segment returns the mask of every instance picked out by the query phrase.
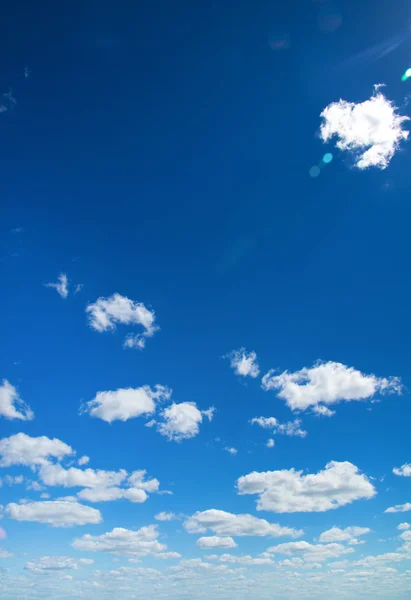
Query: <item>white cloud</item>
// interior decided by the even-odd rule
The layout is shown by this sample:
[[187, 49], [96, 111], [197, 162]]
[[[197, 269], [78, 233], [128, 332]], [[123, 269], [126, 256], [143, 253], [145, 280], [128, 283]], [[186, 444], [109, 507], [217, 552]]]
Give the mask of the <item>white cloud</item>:
[[403, 464], [401, 467], [393, 469], [393, 473], [398, 476], [411, 477], [411, 464]]
[[255, 417], [250, 420], [251, 424], [256, 424], [263, 428], [268, 429], [272, 429], [274, 433], [281, 434], [289, 436], [295, 436], [304, 437], [308, 434], [305, 430], [301, 429], [301, 420], [297, 419], [284, 423], [280, 423], [276, 418], [272, 417]]
[[94, 564], [94, 560], [90, 559], [76, 559], [66, 556], [45, 556], [40, 558], [36, 561], [31, 561], [26, 563], [24, 568], [27, 570], [40, 573], [50, 571], [56, 571], [77, 570], [82, 565], [89, 565]]
[[357, 370], [339, 363], [329, 361], [325, 363], [317, 362], [310, 368], [304, 368], [293, 373], [285, 371], [277, 376], [272, 369], [262, 378], [262, 386], [264, 390], [279, 390], [278, 397], [285, 400], [291, 410], [304, 410], [315, 407], [318, 413], [318, 406], [337, 403], [343, 401], [363, 400], [372, 399], [377, 392], [381, 394], [388, 393], [401, 393], [402, 387], [400, 380], [395, 377], [379, 378], [372, 374], [366, 375]]
[[122, 528], [115, 528], [111, 531], [98, 536], [87, 534], [79, 538], [75, 539], [72, 545], [76, 549], [82, 551], [102, 552], [121, 555], [139, 557], [159, 554], [167, 550], [167, 546], [158, 541], [158, 529], [156, 525], [150, 525], [134, 531]]
[[233, 369], [236, 375], [243, 376], [249, 376], [253, 378], [257, 378], [260, 372], [257, 360], [257, 354], [253, 351], [247, 352], [245, 348], [241, 348], [238, 350], [233, 351], [225, 357], [230, 359], [230, 365]]
[[295, 542], [292, 542], [280, 544], [267, 549], [267, 553], [278, 553], [290, 556], [301, 556], [304, 561], [309, 562], [322, 562], [331, 558], [335, 558], [354, 552], [354, 549], [346, 547], [338, 543], [322, 544], [311, 544], [305, 541], [299, 541]]
[[25, 504], [20, 504], [12, 503], [8, 504], [5, 511], [9, 518], [19, 521], [29, 521], [49, 524], [55, 527], [70, 527], [75, 525], [96, 524], [102, 522], [102, 517], [99, 510], [75, 502], [55, 501], [42, 501], [38, 502], [29, 502]]
[[23, 465], [28, 466], [45, 464], [49, 458], [55, 458], [58, 460], [75, 453], [72, 448], [57, 438], [51, 439], [45, 436], [35, 437], [31, 437], [23, 433], [19, 433], [0, 440], [0, 467], [7, 467], [17, 465]]
[[253, 557], [249, 555], [234, 555], [225, 553], [221, 555], [212, 555], [205, 557], [209, 560], [217, 560], [220, 562], [234, 564], [239, 564], [249, 566], [257, 566], [261, 565], [274, 564], [274, 561], [268, 556]]
[[[2, 548], [0, 548], [0, 558], [10, 558], [14, 556], [13, 554], [6, 550]], [[0, 572], [1, 574], [1, 569]]]
[[312, 412], [317, 415], [327, 417], [331, 417], [335, 415], [335, 411], [331, 410], [325, 406], [323, 405], [316, 405], [312, 407]]
[[20, 397], [15, 387], [4, 378], [0, 387], [0, 415], [8, 419], [32, 420], [34, 418], [34, 414], [30, 408]]
[[407, 522], [402, 522], [404, 523], [400, 523], [397, 527], [398, 530], [402, 531], [409, 530], [411, 527], [411, 525]]
[[171, 390], [164, 386], [160, 385], [156, 385], [153, 389], [147, 385], [137, 388], [120, 388], [114, 391], [102, 391], [97, 393], [94, 399], [86, 403], [81, 407], [80, 412], [85, 412], [90, 414], [90, 416], [98, 418], [110, 423], [116, 420], [126, 421], [132, 418], [150, 415], [154, 413], [156, 409], [156, 402], [167, 401], [171, 396]]
[[351, 152], [354, 156], [356, 166], [360, 169], [365, 169], [373, 166], [382, 169], [386, 168], [403, 140], [407, 140], [409, 133], [403, 129], [403, 124], [409, 117], [398, 115], [398, 108], [379, 91], [380, 86], [375, 86], [375, 92], [369, 99], [361, 103], [348, 102], [341, 99], [328, 105], [320, 115], [323, 120], [320, 130], [320, 135], [323, 141], [326, 142], [336, 136], [338, 140], [335, 146], [341, 150]]
[[337, 508], [350, 503], [355, 500], [372, 498], [376, 493], [375, 489], [367, 477], [359, 472], [358, 467], [349, 462], [341, 462], [331, 461], [326, 466], [324, 470], [314, 474], [303, 475], [303, 471], [298, 471], [294, 469], [262, 472], [253, 472], [238, 479], [237, 486], [239, 494], [258, 494], [257, 510], [266, 510], [280, 513], [291, 512], [321, 512]]
[[159, 482], [156, 478], [145, 480], [146, 470], [135, 471], [129, 475], [127, 471], [123, 469], [116, 471], [95, 470], [90, 468], [80, 469], [73, 467], [66, 469], [59, 464], [48, 463], [40, 467], [39, 475], [44, 484], [50, 486], [75, 487], [83, 487], [84, 489], [77, 493], [78, 498], [91, 502], [115, 501], [122, 498], [134, 502], [141, 503], [146, 501], [148, 497], [147, 492], [157, 491], [159, 487]]
[[184, 523], [185, 529], [190, 533], [206, 533], [207, 530], [211, 530], [218, 536], [268, 536], [276, 537], [285, 536], [298, 537], [304, 533], [300, 530], [296, 530], [288, 527], [284, 527], [253, 516], [249, 514], [235, 514], [215, 509], [210, 509], [203, 511], [197, 512], [187, 519]]
[[58, 278], [58, 282], [56, 283], [49, 283], [45, 284], [45, 287], [47, 287], [55, 289], [62, 298], [67, 298], [69, 292], [68, 289], [68, 282], [67, 275], [63, 273], [61, 273]]
[[200, 411], [194, 402], [184, 402], [178, 404], [174, 403], [161, 412], [162, 422], [158, 424], [157, 428], [160, 434], [165, 436], [170, 440], [179, 441], [191, 438], [195, 436], [199, 433], [199, 426], [203, 420], [204, 415], [211, 421], [213, 415], [214, 409], [211, 408], [206, 411]]
[[275, 442], [273, 438], [272, 440], [271, 438], [267, 440], [266, 447], [269, 448], [273, 448], [275, 446]]
[[90, 327], [99, 332], [112, 331], [116, 329], [117, 324], [130, 325], [141, 325], [144, 329], [143, 333], [135, 335], [130, 333], [125, 339], [124, 347], [143, 349], [145, 345], [145, 338], [152, 337], [159, 328], [155, 323], [155, 313], [147, 308], [143, 303], [135, 302], [128, 298], [117, 293], [111, 296], [106, 298], [100, 297], [95, 303], [89, 304], [86, 308], [89, 318]]
[[236, 448], [232, 447], [225, 447], [224, 450], [228, 452], [228, 453], [232, 455], [236, 455], [238, 452], [238, 450]]
[[171, 512], [161, 512], [156, 515], [155, 514], [155, 519], [159, 521], [168, 521], [175, 520], [179, 518], [177, 515]]
[[367, 534], [372, 531], [368, 528], [353, 526], [348, 527], [344, 529], [341, 529], [335, 526], [330, 529], [325, 531], [321, 534], [318, 541], [322, 543], [327, 542], [347, 542], [351, 543], [357, 538], [363, 535]]
[[83, 456], [77, 461], [78, 463], [78, 465], [82, 466], [88, 464], [90, 460], [91, 459], [87, 456]]
[[238, 547], [232, 537], [227, 536], [223, 537], [219, 536], [210, 536], [208, 537], [202, 537], [197, 540], [196, 545], [200, 548], [204, 548], [208, 549], [213, 548], [233, 548]]
[[396, 505], [392, 507], [387, 508], [384, 512], [386, 513], [390, 513], [405, 512], [411, 511], [411, 503], [407, 503], [400, 505]]

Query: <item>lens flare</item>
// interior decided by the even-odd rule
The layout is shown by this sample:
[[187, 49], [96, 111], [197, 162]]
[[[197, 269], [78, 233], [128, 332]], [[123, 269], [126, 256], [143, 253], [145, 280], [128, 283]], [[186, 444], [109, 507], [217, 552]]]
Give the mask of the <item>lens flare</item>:
[[313, 166], [309, 169], [309, 173], [310, 177], [315, 178], [319, 176], [320, 174], [320, 168], [317, 166]]
[[411, 68], [408, 68], [402, 76], [402, 81], [405, 81], [411, 78]]
[[322, 159], [323, 163], [328, 164], [333, 160], [333, 156], [332, 153], [326, 153], [323, 157]]

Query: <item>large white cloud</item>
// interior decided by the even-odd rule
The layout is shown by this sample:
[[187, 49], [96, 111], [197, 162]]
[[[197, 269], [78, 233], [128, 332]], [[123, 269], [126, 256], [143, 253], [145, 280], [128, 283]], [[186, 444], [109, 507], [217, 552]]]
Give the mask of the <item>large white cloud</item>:
[[46, 436], [35, 437], [31, 437], [23, 433], [19, 433], [0, 440], [0, 467], [7, 467], [17, 465], [22, 465], [29, 466], [45, 464], [49, 458], [53, 458], [60, 460], [75, 453], [72, 448], [57, 438], [51, 439]]
[[4, 417], [8, 419], [31, 420], [34, 418], [34, 413], [30, 408], [20, 397], [15, 387], [6, 380], [5, 378], [0, 386], [0, 416]]
[[126, 421], [132, 418], [151, 415], [156, 411], [156, 402], [167, 401], [171, 396], [171, 390], [164, 386], [160, 385], [156, 385], [153, 390], [150, 386], [146, 385], [138, 388], [122, 388], [112, 391], [102, 391], [97, 393], [94, 399], [86, 403], [81, 407], [80, 412], [87, 412], [93, 417], [99, 418], [109, 423], [117, 420]]
[[285, 400], [288, 406], [293, 410], [304, 410], [324, 405], [335, 404], [342, 401], [348, 401], [372, 399], [376, 393], [401, 393], [402, 385], [398, 377], [380, 378], [372, 374], [366, 375], [355, 369], [336, 362], [329, 361], [324, 363], [320, 362], [315, 363], [313, 367], [290, 373], [286, 371], [277, 375], [272, 369], [262, 378], [262, 386], [264, 390], [278, 390], [278, 397]]
[[190, 533], [204, 533], [208, 530], [212, 531], [218, 536], [270, 536], [275, 537], [286, 536], [297, 537], [303, 534], [303, 531], [281, 526], [253, 516], [249, 514], [235, 514], [220, 510], [214, 509], [200, 511], [195, 513], [184, 522], [185, 529]]
[[179, 441], [191, 438], [195, 436], [199, 433], [199, 426], [203, 420], [203, 416], [207, 417], [210, 422], [212, 419], [214, 410], [213, 408], [203, 411], [199, 410], [195, 402], [183, 402], [178, 404], [174, 403], [166, 408], [161, 412], [162, 421], [157, 426], [159, 433], [165, 436], [170, 440]]
[[55, 527], [69, 527], [77, 525], [94, 524], [98, 524], [103, 520], [100, 511], [91, 507], [76, 502], [60, 501], [44, 501], [42, 502], [31, 502], [23, 504], [12, 503], [8, 504], [5, 511], [9, 518], [19, 521], [29, 521], [49, 524]]
[[49, 283], [45, 284], [45, 287], [47, 287], [55, 289], [60, 296], [65, 300], [68, 296], [69, 291], [68, 290], [68, 279], [66, 274], [65, 273], [61, 273], [58, 278], [58, 279], [57, 283]]
[[140, 557], [162, 553], [167, 550], [167, 546], [158, 541], [159, 532], [156, 525], [150, 525], [134, 531], [123, 528], [115, 528], [111, 531], [98, 536], [87, 534], [79, 538], [75, 539], [72, 545], [76, 549], [82, 551], [102, 552], [130, 556]]
[[411, 464], [403, 464], [402, 466], [397, 468], [397, 467], [393, 469], [393, 473], [398, 476], [411, 477]]
[[112, 331], [116, 329], [117, 324], [128, 325], [139, 325], [143, 327], [143, 333], [135, 335], [133, 334], [126, 336], [124, 344], [125, 348], [134, 348], [143, 349], [145, 346], [145, 339], [152, 336], [159, 329], [155, 322], [155, 315], [154, 311], [148, 309], [143, 303], [139, 303], [117, 293], [109, 297], [100, 297], [96, 302], [89, 304], [86, 308], [89, 318], [90, 327], [99, 332]]
[[35, 561], [30, 561], [26, 563], [24, 568], [29, 571], [41, 573], [42, 572], [55, 571], [77, 570], [82, 565], [90, 565], [94, 564], [94, 559], [77, 559], [66, 556], [44, 556]]
[[355, 539], [372, 531], [368, 528], [361, 527], [355, 526], [351, 526], [344, 529], [341, 529], [335, 526], [330, 529], [325, 531], [321, 534], [319, 538], [319, 542], [323, 543], [332, 542], [344, 542], [355, 543]]
[[256, 424], [263, 428], [268, 429], [272, 429], [272, 433], [283, 434], [283, 435], [292, 436], [305, 437], [307, 434], [307, 432], [301, 428], [301, 420], [297, 419], [283, 423], [278, 422], [278, 420], [274, 417], [255, 417], [250, 420], [251, 424]]
[[244, 377], [249, 376], [253, 378], [257, 378], [260, 372], [257, 360], [257, 354], [253, 351], [247, 352], [245, 348], [240, 348], [239, 350], [235, 350], [226, 356], [230, 361], [230, 365], [236, 374]]
[[228, 536], [210, 536], [206, 537], [202, 537], [197, 540], [196, 545], [200, 548], [210, 549], [211, 548], [233, 548], [237, 547], [237, 545], [232, 537]]
[[408, 503], [408, 502], [401, 505], [396, 505], [388, 508], [383, 512], [388, 513], [406, 512], [411, 511], [411, 503]]
[[277, 553], [289, 556], [301, 556], [304, 561], [311, 562], [322, 562], [331, 558], [336, 558], [340, 556], [354, 552], [354, 548], [348, 548], [339, 543], [321, 544], [311, 544], [305, 541], [297, 541], [277, 545], [267, 549], [267, 553]]
[[325, 469], [315, 474], [303, 475], [303, 471], [297, 471], [293, 469], [262, 472], [253, 472], [238, 479], [237, 486], [239, 494], [257, 494], [259, 498], [257, 504], [257, 510], [266, 510], [280, 513], [303, 512], [321, 512], [337, 508], [350, 503], [355, 500], [372, 498], [376, 493], [375, 488], [366, 476], [360, 473], [357, 467], [349, 462], [341, 462], [331, 461], [326, 465]]
[[323, 141], [327, 142], [335, 136], [339, 139], [335, 146], [341, 150], [351, 152], [354, 157], [356, 166], [362, 170], [373, 166], [382, 169], [386, 168], [403, 140], [408, 138], [409, 133], [403, 129], [403, 125], [410, 117], [398, 115], [398, 108], [379, 91], [380, 86], [375, 86], [375, 93], [367, 100], [361, 103], [348, 102], [341, 99], [328, 105], [321, 114], [323, 120], [320, 130], [320, 135]]

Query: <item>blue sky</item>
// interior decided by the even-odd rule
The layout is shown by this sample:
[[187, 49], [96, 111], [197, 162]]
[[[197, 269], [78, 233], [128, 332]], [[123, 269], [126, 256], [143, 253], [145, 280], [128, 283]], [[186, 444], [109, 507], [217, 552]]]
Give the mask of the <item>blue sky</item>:
[[126, 598], [285, 598], [331, 598], [409, 598], [411, 577], [409, 399], [410, 334], [409, 145], [411, 81], [400, 81], [411, 62], [411, 10], [400, 0], [388, 11], [385, 2], [296, 2], [292, 3], [133, 3], [93, 2], [37, 8], [21, 1], [7, 7], [0, 24], [1, 68], [1, 239], [0, 450], [0, 561], [2, 598]]

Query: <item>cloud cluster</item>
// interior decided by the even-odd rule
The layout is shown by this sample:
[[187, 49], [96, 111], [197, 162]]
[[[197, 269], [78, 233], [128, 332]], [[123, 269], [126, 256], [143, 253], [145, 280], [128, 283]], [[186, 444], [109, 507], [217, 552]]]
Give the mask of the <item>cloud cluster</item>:
[[353, 154], [356, 168], [363, 169], [374, 167], [385, 169], [400, 146], [401, 142], [408, 138], [409, 132], [403, 129], [404, 122], [408, 121], [410, 117], [398, 115], [398, 108], [379, 91], [380, 86], [376, 85], [374, 94], [367, 100], [361, 103], [348, 102], [343, 99], [332, 103], [325, 108], [321, 114], [323, 121], [320, 128], [320, 135], [323, 141], [327, 142], [335, 136], [338, 140], [335, 146], [343, 151], [347, 151]]
[[294, 469], [262, 472], [253, 472], [237, 479], [237, 487], [239, 495], [250, 494], [258, 494], [257, 510], [264, 510], [281, 513], [304, 512], [322, 512], [340, 507], [359, 499], [370, 499], [376, 494], [375, 488], [366, 476], [360, 473], [358, 467], [349, 462], [341, 462], [331, 461], [326, 465], [325, 469], [315, 474], [303, 475], [303, 471], [298, 471]]
[[155, 556], [164, 553], [167, 549], [166, 545], [158, 541], [159, 532], [156, 525], [150, 525], [134, 531], [123, 528], [115, 528], [111, 531], [101, 535], [95, 536], [88, 534], [74, 540], [72, 545], [77, 550], [83, 551], [100, 552], [119, 555], [136, 557]]
[[355, 526], [351, 526], [344, 529], [339, 528], [334, 526], [330, 529], [325, 531], [321, 534], [319, 538], [319, 542], [323, 543], [334, 542], [347, 542], [352, 545], [356, 545], [358, 543], [357, 538], [363, 535], [370, 533], [372, 531], [368, 528], [361, 527]]
[[96, 302], [89, 304], [86, 308], [86, 312], [89, 317], [89, 323], [91, 328], [98, 332], [113, 331], [117, 328], [117, 324], [133, 326], [138, 325], [142, 327], [144, 331], [140, 334], [130, 334], [126, 336], [124, 343], [124, 348], [131, 348], [144, 349], [146, 338], [152, 337], [159, 328], [155, 323], [155, 315], [154, 311], [150, 310], [142, 303], [136, 302], [122, 295], [116, 293], [109, 297], [100, 297]]
[[251, 424], [256, 424], [261, 427], [265, 429], [271, 429], [273, 433], [291, 436], [305, 437], [307, 435], [307, 431], [306, 431], [301, 428], [301, 420], [297, 419], [284, 423], [279, 423], [275, 417], [255, 417], [250, 420]]
[[253, 516], [249, 514], [235, 514], [220, 510], [214, 509], [200, 511], [195, 513], [184, 522], [185, 529], [190, 533], [205, 533], [209, 530], [213, 531], [216, 535], [225, 537], [229, 536], [267, 536], [278, 537], [285, 536], [298, 537], [304, 533], [300, 530], [281, 526]]
[[240, 348], [239, 350], [235, 350], [226, 356], [230, 361], [230, 367], [234, 370], [235, 374], [244, 377], [249, 376], [253, 378], [257, 378], [260, 372], [257, 360], [257, 354], [253, 351], [247, 352], [245, 348]]
[[267, 549], [267, 553], [277, 553], [289, 556], [300, 556], [305, 562], [318, 562], [320, 563], [331, 558], [337, 558], [343, 555], [354, 552], [354, 548], [348, 548], [339, 543], [321, 544], [311, 544], [305, 541], [297, 541], [277, 545]]
[[401, 465], [401, 467], [393, 469], [393, 473], [398, 476], [409, 477], [411, 477], [411, 464], [406, 464]]
[[26, 563], [24, 568], [29, 571], [39, 573], [54, 571], [58, 571], [77, 570], [80, 566], [84, 565], [88, 566], [94, 564], [94, 559], [76, 559], [66, 556], [44, 556], [35, 561], [31, 561]]
[[34, 418], [34, 413], [30, 408], [20, 397], [15, 387], [4, 378], [0, 387], [0, 416], [4, 417], [8, 419], [31, 420]]
[[291, 373], [285, 371], [277, 375], [272, 369], [262, 378], [262, 386], [265, 391], [276, 390], [279, 398], [283, 399], [291, 410], [303, 411], [309, 409], [313, 409], [318, 413], [327, 416], [331, 416], [332, 411], [323, 410], [325, 405], [330, 405], [345, 401], [371, 400], [377, 392], [381, 394], [392, 393], [401, 393], [402, 385], [398, 377], [380, 378], [372, 374], [366, 375], [351, 367], [335, 362], [316, 362], [312, 368], [305, 367], [299, 371]]

